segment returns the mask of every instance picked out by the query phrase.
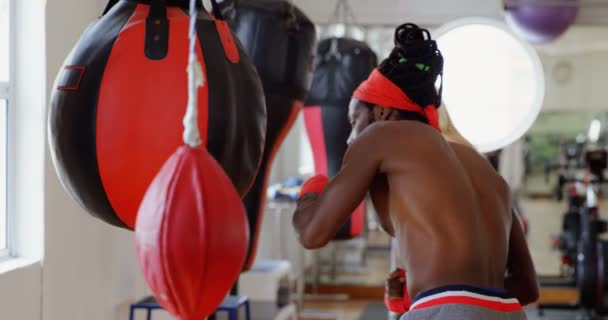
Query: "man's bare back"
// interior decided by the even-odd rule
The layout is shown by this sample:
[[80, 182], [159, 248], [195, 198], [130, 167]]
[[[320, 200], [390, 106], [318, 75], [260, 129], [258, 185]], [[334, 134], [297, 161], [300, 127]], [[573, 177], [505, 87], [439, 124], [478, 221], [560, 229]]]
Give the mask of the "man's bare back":
[[[518, 263], [523, 261], [528, 265], [522, 274], [527, 278], [535, 277], [529, 257], [521, 229], [518, 239], [513, 239], [511, 230], [519, 228], [511, 213], [509, 187], [483, 157], [467, 146], [447, 142], [437, 131], [426, 125], [411, 121], [385, 121], [372, 124], [351, 144], [344, 159], [343, 168], [319, 197], [305, 197], [300, 200], [294, 220], [294, 225], [305, 247], [318, 248], [326, 245], [369, 191], [383, 228], [398, 240], [401, 260], [408, 274], [408, 292], [413, 296], [430, 289], [453, 284], [498, 288], [511, 287], [506, 278], [510, 243], [524, 241], [523, 257], [510, 258]], [[536, 292], [529, 278], [527, 284], [515, 286], [522, 295], [518, 297], [523, 304], [536, 298]]]
[[[475, 151], [463, 145], [446, 142], [437, 131], [421, 123], [409, 121], [395, 121], [378, 124], [384, 128], [375, 131], [375, 140], [382, 145], [384, 162], [381, 171], [382, 176], [372, 187], [370, 193], [375, 206], [390, 209], [378, 211], [378, 217], [384, 229], [398, 240], [402, 265], [408, 270], [408, 290], [413, 296], [423, 291], [450, 284], [456, 284], [503, 288], [509, 236], [512, 220], [510, 208], [510, 195], [508, 187], [484, 158]], [[409, 137], [406, 139], [397, 139], [393, 137]], [[388, 204], [379, 204], [385, 200]]]

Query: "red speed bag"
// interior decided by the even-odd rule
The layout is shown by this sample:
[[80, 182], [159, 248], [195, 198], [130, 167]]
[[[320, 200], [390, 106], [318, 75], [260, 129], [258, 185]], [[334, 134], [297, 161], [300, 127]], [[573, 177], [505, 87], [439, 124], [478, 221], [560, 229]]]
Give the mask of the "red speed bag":
[[185, 146], [180, 148], [169, 158], [153, 181], [146, 193], [139, 211], [135, 230], [137, 254], [139, 262], [145, 277], [158, 302], [169, 312], [181, 320], [200, 320], [213, 313], [236, 281], [245, 260], [249, 236], [248, 225], [244, 207], [239, 195], [221, 167], [207, 151], [201, 148], [190, 148]]
[[[330, 38], [319, 42], [313, 83], [304, 108], [304, 119], [311, 145], [315, 166], [315, 173], [327, 175], [331, 177], [335, 176], [341, 168], [344, 155], [347, 149], [347, 140], [351, 131], [351, 125], [348, 118], [348, 109], [352, 94], [361, 82], [365, 81], [377, 63], [377, 58], [374, 52], [365, 43], [347, 38]], [[335, 236], [335, 240], [342, 240], [351, 239], [358, 236], [362, 233], [365, 219], [364, 205], [362, 203]]]
[[[137, 211], [146, 189], [163, 164], [182, 143], [182, 120], [186, 111], [187, 99], [188, 25], [187, 0], [121, 0], [85, 32], [67, 59], [58, 77], [53, 93], [49, 118], [49, 140], [51, 154], [60, 179], [67, 190], [90, 213], [111, 224], [132, 229], [135, 223]], [[257, 173], [265, 142], [266, 114], [262, 85], [255, 68], [224, 21], [215, 19], [201, 7], [197, 23], [198, 53], [205, 77], [205, 85], [199, 89], [199, 126], [204, 146], [222, 166], [241, 196], [247, 193]]]
[[240, 2], [233, 17], [230, 21], [230, 26], [243, 45], [244, 49], [256, 67], [263, 84], [267, 110], [267, 127], [265, 148], [259, 172], [250, 191], [244, 199], [250, 225], [251, 240], [245, 269], [251, 267], [256, 256], [257, 242], [264, 210], [267, 182], [274, 158], [285, 138], [291, 129], [302, 107], [302, 103], [310, 88], [312, 77], [312, 62], [316, 45], [316, 31], [313, 23], [302, 11], [286, 0], [249, 0]]

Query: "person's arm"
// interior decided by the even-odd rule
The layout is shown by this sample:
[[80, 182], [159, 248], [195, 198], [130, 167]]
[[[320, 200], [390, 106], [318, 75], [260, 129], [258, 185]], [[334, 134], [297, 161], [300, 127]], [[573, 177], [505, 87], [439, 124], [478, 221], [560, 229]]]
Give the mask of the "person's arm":
[[305, 248], [314, 249], [325, 246], [347, 221], [349, 217], [364, 199], [373, 180], [379, 170], [382, 157], [381, 151], [383, 142], [377, 133], [377, 127], [369, 127], [351, 145], [346, 152], [341, 170], [328, 184], [322, 194], [311, 193], [303, 195], [298, 201], [296, 211], [293, 218], [293, 225], [299, 236], [299, 240]]
[[530, 304], [538, 300], [539, 296], [539, 287], [536, 273], [525, 238], [521, 225], [515, 212], [513, 210], [512, 215], [512, 224], [509, 242], [509, 249], [507, 265], [507, 274], [504, 283], [506, 291], [514, 295], [523, 306]]

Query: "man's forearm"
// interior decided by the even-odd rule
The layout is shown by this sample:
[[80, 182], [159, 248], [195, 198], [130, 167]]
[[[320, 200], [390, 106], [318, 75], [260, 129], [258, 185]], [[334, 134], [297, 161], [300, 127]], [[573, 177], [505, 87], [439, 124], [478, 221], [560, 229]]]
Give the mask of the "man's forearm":
[[317, 233], [313, 221], [318, 205], [318, 200], [316, 195], [312, 195], [307, 198], [303, 198], [298, 201], [297, 207], [293, 217], [293, 225], [298, 235], [299, 240], [304, 247], [308, 249], [316, 249], [325, 245], [325, 244], [321, 236], [314, 234]]

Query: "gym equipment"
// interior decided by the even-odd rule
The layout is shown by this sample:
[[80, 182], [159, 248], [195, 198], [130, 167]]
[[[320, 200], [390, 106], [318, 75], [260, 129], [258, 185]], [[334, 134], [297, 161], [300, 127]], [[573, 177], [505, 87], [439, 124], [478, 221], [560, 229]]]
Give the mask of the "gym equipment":
[[239, 310], [244, 307], [245, 315], [245, 320], [252, 320], [251, 313], [250, 302], [248, 297], [244, 296], [228, 296], [223, 302], [220, 306], [217, 311], [223, 311], [228, 313], [228, 320], [239, 320]]
[[267, 109], [266, 143], [259, 172], [250, 191], [244, 199], [249, 219], [251, 239], [245, 269], [250, 268], [256, 255], [257, 243], [266, 197], [267, 181], [272, 163], [283, 141], [292, 127], [302, 106], [302, 102], [308, 93], [312, 78], [312, 62], [316, 45], [316, 32], [313, 24], [308, 17], [288, 0], [249, 0], [240, 2], [230, 22], [230, 26], [243, 45], [245, 51], [251, 58], [263, 83]]
[[300, 193], [301, 187], [303, 183], [302, 179], [296, 177], [292, 177], [283, 182], [272, 185], [268, 187], [267, 195], [269, 199], [275, 200], [296, 201]]
[[160, 305], [178, 319], [189, 320], [204, 319], [213, 313], [223, 299], [232, 319], [236, 319], [239, 305], [244, 304], [248, 310], [248, 299], [225, 299], [227, 293], [236, 281], [245, 260], [249, 237], [247, 218], [239, 195], [223, 169], [202, 146], [203, 142], [199, 129], [198, 100], [199, 88], [208, 86], [197, 52], [197, 34], [196, 24], [198, 19], [197, 0], [190, 0], [188, 67], [188, 101], [183, 123], [183, 141], [186, 145], [181, 147], [168, 159], [147, 190], [138, 212], [135, 234], [137, 257], [147, 283]]
[[[564, 226], [569, 228], [564, 230], [564, 234], [570, 238], [563, 249], [562, 254], [576, 260], [570, 262], [574, 270], [560, 279], [541, 278], [541, 286], [575, 286], [579, 292], [579, 302], [574, 305], [565, 305], [543, 304], [539, 305], [539, 313], [543, 313], [547, 309], [569, 310], [580, 309], [589, 320], [599, 316], [608, 314], [608, 305], [606, 299], [606, 289], [608, 285], [608, 243], [598, 237], [607, 231], [607, 222], [599, 217], [599, 212], [596, 191], [593, 185], [599, 181], [591, 180], [584, 185], [578, 182], [577, 190], [571, 189], [571, 199], [577, 200], [571, 203], [571, 208], [576, 211], [572, 213], [568, 212], [564, 219]], [[578, 206], [581, 192], [585, 192], [582, 206]], [[578, 222], [575, 221], [578, 216]]]
[[554, 164], [548, 162], [545, 166], [545, 181], [547, 184], [550, 180], [550, 172], [556, 168], [558, 171], [558, 179], [555, 188], [554, 193], [557, 200], [560, 201], [564, 198], [563, 189], [566, 183], [570, 179], [574, 179], [578, 169], [584, 167], [583, 162], [583, 155], [585, 144], [577, 141], [565, 141], [560, 144], [560, 157], [558, 162]]
[[569, 182], [577, 181], [577, 176], [584, 172], [588, 172], [592, 178], [596, 180], [601, 186], [605, 181], [605, 170], [608, 169], [608, 150], [601, 148], [596, 148], [586, 147], [584, 143], [568, 141], [561, 144], [560, 149], [560, 159], [558, 163], [554, 164], [549, 163], [545, 165], [545, 182], [549, 182], [549, 175], [552, 170], [557, 169], [557, 173], [558, 177], [554, 192], [557, 200], [561, 201], [563, 197], [564, 186]]
[[[146, 189], [165, 161], [181, 144], [181, 123], [188, 93], [185, 69], [188, 57], [188, 43], [187, 34], [189, 21], [187, 0], [113, 0], [108, 4], [107, 13], [86, 30], [64, 63], [53, 91], [48, 125], [51, 155], [59, 177], [65, 188], [79, 204], [97, 218], [116, 226], [133, 229], [138, 208]], [[213, 16], [200, 6], [196, 28], [198, 39], [197, 55], [202, 62], [206, 85], [199, 89], [199, 122], [203, 144], [209, 152], [222, 166], [241, 196], [248, 191], [256, 175], [262, 156], [266, 124], [266, 111], [261, 83], [254, 67], [237, 40], [233, 37], [214, 0]]]
[[[317, 53], [316, 69], [310, 94], [304, 108], [304, 118], [313, 153], [316, 174], [322, 174], [332, 177], [340, 170], [344, 154], [347, 148], [347, 140], [351, 131], [351, 126], [348, 119], [348, 108], [353, 92], [362, 81], [366, 80], [370, 73], [377, 66], [377, 58], [375, 54], [365, 43], [347, 38], [329, 38], [320, 42]], [[361, 204], [334, 238], [338, 240], [351, 239], [359, 236], [362, 232], [365, 218], [364, 205]]]
[[[251, 320], [250, 303], [247, 297], [241, 296], [227, 296], [216, 311], [219, 312], [224, 312], [228, 313], [228, 320], [238, 320], [238, 312], [241, 307], [245, 310], [245, 320]], [[129, 320], [135, 320], [135, 310], [141, 309], [146, 311], [146, 319], [152, 319], [152, 311], [162, 309], [154, 297], [146, 297], [130, 306], [130, 313]]]
[[569, 29], [569, 28], [575, 21], [579, 11], [580, 0], [554, 0], [550, 1], [544, 0], [505, 0], [505, 8], [507, 20], [514, 30], [530, 42], [537, 44], [549, 42], [557, 38]]
[[599, 184], [601, 185], [605, 180], [604, 172], [608, 167], [608, 151], [605, 149], [591, 149], [593, 150], [588, 150], [584, 153], [585, 161], [587, 168], [592, 175], [597, 178]]
[[[565, 185], [569, 184], [567, 194], [568, 206], [566, 211], [563, 216], [562, 227], [562, 232], [555, 238], [556, 246], [562, 254], [562, 276], [569, 277], [576, 277], [578, 264], [576, 264], [578, 251], [578, 244], [582, 234], [581, 210], [585, 210], [587, 197], [587, 188], [595, 188], [598, 194], [601, 187], [605, 182], [604, 172], [608, 167], [608, 152], [604, 149], [591, 149], [583, 150], [584, 146], [579, 143], [567, 143], [562, 144], [562, 151], [558, 183], [556, 187], [556, 193], [560, 201], [563, 196], [563, 190]], [[576, 171], [586, 167], [587, 176], [582, 178], [576, 178]], [[548, 175], [547, 167], [545, 174]], [[579, 162], [583, 159], [584, 163]]]
[[562, 274], [566, 276], [571, 276], [575, 274], [575, 269], [573, 269], [575, 263], [578, 248], [577, 245], [581, 235], [581, 231], [580, 212], [584, 206], [585, 200], [585, 188], [580, 182], [576, 182], [569, 187], [568, 198], [568, 206], [567, 210], [564, 214], [562, 224], [562, 231], [557, 240], [557, 246], [562, 255], [562, 266], [566, 268], [566, 270], [562, 270]]
[[538, 55], [531, 46], [514, 35], [507, 25], [490, 19], [476, 18], [467, 18], [448, 23], [434, 32], [439, 47], [445, 59], [443, 100], [447, 111], [456, 129], [482, 153], [488, 153], [505, 147], [522, 137], [532, 125], [540, 112], [544, 96], [544, 72]]

